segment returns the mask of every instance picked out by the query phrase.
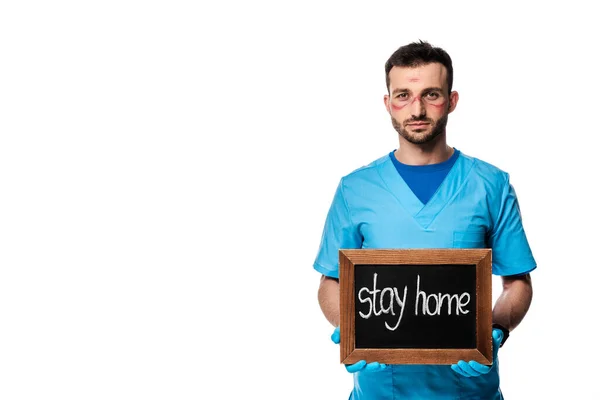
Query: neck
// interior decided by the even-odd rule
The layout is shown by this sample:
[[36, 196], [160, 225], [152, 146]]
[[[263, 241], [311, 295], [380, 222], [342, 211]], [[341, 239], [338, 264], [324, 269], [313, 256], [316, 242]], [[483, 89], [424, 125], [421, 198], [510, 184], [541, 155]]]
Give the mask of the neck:
[[425, 165], [441, 163], [447, 160], [452, 156], [454, 149], [448, 146], [446, 142], [446, 136], [444, 132], [430, 142], [423, 144], [413, 144], [400, 136], [400, 146], [394, 153], [397, 160], [404, 164], [411, 165]]

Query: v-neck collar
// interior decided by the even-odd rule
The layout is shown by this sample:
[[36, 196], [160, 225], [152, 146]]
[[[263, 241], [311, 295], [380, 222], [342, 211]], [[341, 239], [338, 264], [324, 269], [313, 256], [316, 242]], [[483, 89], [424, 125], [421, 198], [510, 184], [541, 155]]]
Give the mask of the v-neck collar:
[[381, 164], [378, 170], [380, 175], [388, 189], [395, 197], [400, 204], [407, 212], [423, 229], [427, 229], [431, 224], [435, 218], [445, 207], [459, 191], [464, 183], [474, 163], [473, 159], [466, 156], [461, 152], [449, 172], [427, 203], [423, 204], [410, 188], [398, 172], [392, 161], [388, 156], [386, 161]]

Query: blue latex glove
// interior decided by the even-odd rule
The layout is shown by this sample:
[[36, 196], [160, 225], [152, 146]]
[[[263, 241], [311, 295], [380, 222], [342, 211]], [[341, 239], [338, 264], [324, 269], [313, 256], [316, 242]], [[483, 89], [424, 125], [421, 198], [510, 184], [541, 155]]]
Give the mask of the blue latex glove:
[[[487, 366], [474, 361], [465, 362], [464, 360], [461, 360], [456, 364], [451, 365], [451, 368], [457, 373], [466, 377], [475, 377], [480, 376], [486, 374], [490, 372], [493, 366]], [[493, 341], [493, 362], [497, 361], [498, 350], [503, 338], [503, 332], [498, 329], [493, 329], [492, 335]]]
[[[386, 364], [382, 364], [378, 362], [366, 363], [366, 360], [361, 360], [354, 364], [345, 365], [347, 371], [351, 373], [362, 371], [379, 371], [384, 369], [388, 366]], [[331, 340], [336, 344], [340, 344], [340, 328], [336, 327], [332, 335], [331, 336]]]

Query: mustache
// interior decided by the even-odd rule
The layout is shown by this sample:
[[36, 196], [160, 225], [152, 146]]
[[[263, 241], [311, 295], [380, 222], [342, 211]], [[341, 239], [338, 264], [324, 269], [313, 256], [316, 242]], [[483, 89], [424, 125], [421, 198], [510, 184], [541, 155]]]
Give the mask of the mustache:
[[414, 118], [409, 120], [405, 120], [404, 123], [405, 125], [408, 124], [420, 122], [425, 122], [432, 123], [434, 122], [430, 119], [426, 117], [421, 117], [419, 118]]

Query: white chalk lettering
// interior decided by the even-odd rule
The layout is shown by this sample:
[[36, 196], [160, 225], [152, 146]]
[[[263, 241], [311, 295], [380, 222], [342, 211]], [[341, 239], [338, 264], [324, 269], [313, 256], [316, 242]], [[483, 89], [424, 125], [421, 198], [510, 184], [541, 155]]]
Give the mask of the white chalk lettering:
[[404, 305], [406, 301], [407, 293], [407, 286], [405, 286], [404, 291], [403, 299], [401, 301], [398, 294], [398, 291], [396, 287], [394, 287], [394, 293], [396, 301], [400, 307], [400, 314], [397, 322], [395, 326], [391, 328], [385, 321], [385, 325], [387, 329], [393, 331], [397, 329], [399, 325], [402, 318], [404, 309]]
[[[470, 301], [470, 294], [466, 292], [461, 294], [458, 307], [457, 305], [457, 310], [461, 310], [460, 311], [461, 314], [465, 314], [469, 313], [469, 310], [463, 310], [462, 307], [468, 305]], [[463, 297], [465, 297], [467, 298], [465, 303], [462, 302]]]
[[[404, 286], [404, 290], [401, 298], [398, 287], [385, 287], [381, 289], [377, 288], [378, 275], [374, 272], [372, 288], [366, 287], [360, 288], [358, 292], [358, 301], [362, 304], [368, 304], [368, 312], [359, 311], [359, 316], [364, 319], [368, 319], [372, 317], [378, 317], [383, 314], [397, 317], [395, 325], [390, 325], [387, 320], [383, 321], [387, 330], [394, 331], [399, 327], [403, 317], [405, 306], [407, 302], [408, 286]], [[469, 310], [465, 308], [469, 305], [471, 298], [469, 292], [464, 292], [460, 294], [438, 293], [433, 293], [429, 294], [421, 289], [421, 284], [420, 275], [417, 275], [416, 290], [415, 315], [438, 316], [445, 312], [448, 315], [461, 315], [468, 314]]]
[[[391, 314], [392, 316], [396, 316], [395, 305], [400, 306], [399, 317], [396, 323], [393, 327], [384, 322], [387, 329], [392, 331], [397, 329], [402, 318], [408, 290], [407, 286], [404, 287], [404, 292], [403, 297], [401, 300], [397, 287], [386, 287], [382, 289], [377, 289], [377, 273], [374, 273], [373, 278], [373, 286], [372, 290], [367, 287], [362, 287], [358, 292], [358, 299], [361, 304], [368, 303], [369, 307], [367, 314], [359, 310], [359, 316], [365, 319], [369, 319], [372, 315], [377, 317], [383, 314]], [[376, 307], [379, 303], [379, 309]], [[377, 298], [379, 293], [379, 299]]]
[[[422, 302], [421, 315], [441, 315], [444, 304], [444, 299], [447, 299], [447, 315], [452, 315], [452, 302], [455, 301], [456, 306], [455, 311], [455, 315], [467, 314], [470, 310], [464, 310], [463, 307], [468, 305], [470, 301], [470, 296], [468, 292], [465, 292], [460, 295], [456, 294], [451, 295], [439, 293], [435, 294], [428, 294], [424, 291], [420, 290], [420, 275], [417, 275], [417, 282], [415, 308], [415, 315], [419, 315], [419, 303]], [[463, 300], [466, 296], [466, 300], [464, 303]]]
[[[393, 289], [390, 287], [385, 287], [381, 292], [380, 300], [380, 304], [381, 312], [385, 314], [392, 313], [390, 314], [395, 315], [393, 307], [394, 295]], [[384, 302], [384, 301], [386, 293], [389, 293], [389, 307], [385, 309]]]
[[359, 301], [362, 303], [368, 302], [369, 304], [369, 311], [367, 314], [363, 314], [363, 313], [359, 311], [359, 314], [362, 318], [367, 319], [371, 316], [372, 312], [372, 306], [371, 299], [367, 297], [368, 298], [362, 298], [361, 294], [365, 291], [369, 293], [371, 292], [366, 288], [364, 287], [360, 289], [358, 293]]
[[424, 316], [426, 313], [426, 305], [427, 301], [425, 292], [419, 290], [420, 286], [420, 275], [417, 275], [417, 289], [416, 287], [417, 296], [415, 304], [415, 315], [418, 315], [419, 299], [419, 298], [422, 294], [423, 300], [423, 310], [422, 312]]

